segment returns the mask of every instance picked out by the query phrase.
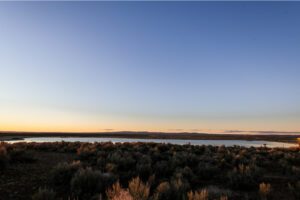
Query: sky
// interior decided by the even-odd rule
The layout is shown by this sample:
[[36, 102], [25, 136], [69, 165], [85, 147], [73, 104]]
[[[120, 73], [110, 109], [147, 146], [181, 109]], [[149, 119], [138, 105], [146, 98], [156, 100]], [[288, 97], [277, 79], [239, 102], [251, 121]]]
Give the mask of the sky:
[[244, 131], [266, 131], [291, 132], [300, 131], [300, 2], [0, 2], [0, 130], [21, 131], [85, 131], [89, 132], [114, 131], [217, 132]]

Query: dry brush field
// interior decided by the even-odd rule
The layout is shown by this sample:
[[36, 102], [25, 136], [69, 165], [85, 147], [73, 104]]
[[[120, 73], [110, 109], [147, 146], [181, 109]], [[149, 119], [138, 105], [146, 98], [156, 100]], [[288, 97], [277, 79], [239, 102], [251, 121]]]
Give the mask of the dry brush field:
[[64, 200], [88, 200], [92, 199], [129, 200], [208, 200], [213, 199], [217, 200], [260, 199], [264, 200], [269, 199], [279, 200], [286, 199], [296, 200], [300, 198], [300, 148], [281, 149], [261, 148], [248, 148], [236, 146], [230, 147], [179, 145], [148, 143], [79, 143], [55, 142], [57, 143], [18, 143], [14, 144], [0, 143], [0, 200], [20, 200], [24, 199], [43, 200], [59, 199]]

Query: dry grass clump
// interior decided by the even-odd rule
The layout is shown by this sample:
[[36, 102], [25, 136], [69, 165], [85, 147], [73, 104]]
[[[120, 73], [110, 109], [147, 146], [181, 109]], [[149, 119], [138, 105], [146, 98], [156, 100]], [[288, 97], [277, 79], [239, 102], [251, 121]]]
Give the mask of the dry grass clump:
[[130, 193], [129, 192], [129, 191], [122, 188], [119, 182], [116, 182], [116, 183], [112, 185], [112, 187], [107, 190], [106, 193], [108, 199], [111, 200], [134, 200]]
[[188, 195], [188, 200], [208, 200], [208, 190], [206, 189], [201, 189], [203, 190], [199, 190], [194, 192], [192, 191], [188, 192], [187, 197]]
[[120, 184], [119, 181], [117, 182], [116, 183], [112, 185], [112, 187], [106, 190], [106, 194], [108, 198], [109, 199], [111, 200], [113, 197], [118, 195], [123, 189]]
[[260, 182], [259, 189], [259, 193], [261, 197], [262, 200], [266, 200], [271, 191], [271, 185], [267, 183], [263, 183], [265, 182], [261, 183]]
[[[206, 200], [211, 199], [218, 200], [216, 199], [224, 200], [228, 200], [228, 196], [226, 194], [218, 194], [218, 195], [211, 193], [212, 189], [215, 190], [220, 190], [221, 192], [221, 189], [214, 189], [211, 187], [209, 188], [204, 188], [204, 189], [193, 192], [193, 191], [188, 192], [187, 195], [188, 200]], [[219, 191], [217, 192], [219, 193]]]
[[120, 193], [112, 198], [111, 200], [133, 200], [132, 196], [130, 194], [127, 190], [123, 190], [121, 191], [120, 192]]
[[147, 200], [149, 196], [150, 192], [150, 188], [148, 184], [149, 183], [145, 184], [139, 179], [141, 178], [138, 177], [134, 178], [129, 182], [129, 192], [132, 196], [134, 200]]
[[220, 200], [228, 200], [228, 197], [226, 195], [222, 195], [220, 198]]

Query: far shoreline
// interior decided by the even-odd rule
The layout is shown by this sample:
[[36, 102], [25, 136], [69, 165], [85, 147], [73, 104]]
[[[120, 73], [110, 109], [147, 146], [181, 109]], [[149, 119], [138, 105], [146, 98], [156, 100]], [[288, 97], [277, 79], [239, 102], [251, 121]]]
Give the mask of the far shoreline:
[[283, 135], [273, 135], [243, 134], [222, 134], [200, 133], [196, 133], [184, 132], [176, 133], [154, 132], [132, 132], [128, 131], [118, 132], [88, 132], [84, 133], [74, 132], [18, 132], [4, 131], [0, 131], [0, 141], [4, 141], [23, 140], [26, 138], [35, 137], [88, 137], [109, 138], [146, 139], [170, 139], [193, 140], [233, 140], [260, 141], [281, 142], [297, 144], [297, 140], [300, 136], [295, 134]]

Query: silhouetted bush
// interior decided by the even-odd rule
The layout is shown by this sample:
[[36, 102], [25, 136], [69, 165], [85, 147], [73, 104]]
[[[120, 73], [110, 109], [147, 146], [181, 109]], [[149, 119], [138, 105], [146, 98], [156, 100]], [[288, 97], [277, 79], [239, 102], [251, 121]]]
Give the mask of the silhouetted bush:
[[19, 162], [22, 163], [28, 163], [36, 161], [36, 159], [32, 151], [31, 150], [27, 150], [22, 148], [16, 148], [12, 149], [9, 153], [10, 157], [10, 161], [13, 163]]
[[88, 200], [95, 196], [100, 194], [100, 193], [103, 189], [104, 186], [102, 182], [102, 176], [101, 172], [97, 171], [93, 171], [92, 169], [88, 168], [86, 169], [80, 169], [74, 176], [71, 181], [71, 189], [75, 197], [76, 197], [81, 200]]
[[152, 169], [151, 164], [138, 164], [136, 167], [137, 172], [140, 178], [145, 181], [146, 180], [147, 180], [152, 173]]
[[77, 150], [77, 154], [79, 158], [79, 159], [84, 160], [94, 161], [96, 158], [97, 149], [96, 148], [94, 144], [84, 143], [83, 142]]
[[167, 182], [164, 182], [160, 183], [156, 189], [154, 196], [154, 200], [171, 200], [172, 198], [172, 192], [170, 184]]
[[6, 148], [4, 144], [2, 143], [0, 143], [0, 169], [4, 169], [7, 165], [9, 161], [9, 156], [8, 156]]
[[228, 177], [230, 186], [235, 189], [246, 190], [253, 189], [257, 187], [258, 180], [259, 174], [258, 169], [254, 166], [246, 166], [242, 164], [232, 170], [234, 171], [229, 173]]
[[200, 179], [205, 180], [213, 179], [215, 177], [219, 174], [219, 169], [214, 165], [210, 163], [207, 163], [201, 162], [197, 167], [196, 173]]
[[157, 162], [154, 166], [155, 175], [158, 177], [165, 178], [165, 177], [169, 177], [172, 173], [172, 171], [169, 166], [167, 161], [161, 161]]
[[71, 180], [76, 172], [81, 168], [81, 164], [78, 160], [77, 162], [70, 163], [60, 163], [56, 166], [53, 169], [50, 173], [49, 178], [50, 184], [51, 182], [52, 187], [56, 188], [59, 191], [70, 191], [70, 184]]
[[288, 187], [290, 191], [295, 199], [300, 199], [300, 181], [298, 181], [296, 182], [291, 184], [290, 182], [288, 185]]
[[33, 200], [56, 200], [56, 195], [54, 191], [50, 189], [46, 188], [39, 188], [39, 189], [32, 197]]
[[155, 191], [153, 198], [156, 200], [164, 200], [162, 199], [171, 200], [179, 200], [184, 199], [186, 198], [186, 194], [190, 187], [188, 183], [184, 181], [179, 178], [173, 178], [170, 183], [168, 182], [163, 182], [158, 185]]
[[172, 198], [172, 199], [176, 200], [180, 200], [185, 199], [187, 191], [191, 190], [190, 189], [190, 186], [188, 181], [180, 176], [179, 177], [175, 177], [171, 180]]

